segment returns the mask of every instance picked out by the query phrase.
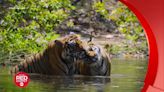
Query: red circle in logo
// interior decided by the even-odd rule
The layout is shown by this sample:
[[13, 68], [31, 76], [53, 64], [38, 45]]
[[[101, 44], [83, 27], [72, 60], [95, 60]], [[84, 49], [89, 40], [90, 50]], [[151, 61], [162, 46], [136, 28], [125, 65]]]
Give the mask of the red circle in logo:
[[23, 88], [27, 86], [30, 80], [29, 75], [27, 73], [23, 72], [18, 72], [14, 77], [14, 82], [16, 85], [17, 86]]

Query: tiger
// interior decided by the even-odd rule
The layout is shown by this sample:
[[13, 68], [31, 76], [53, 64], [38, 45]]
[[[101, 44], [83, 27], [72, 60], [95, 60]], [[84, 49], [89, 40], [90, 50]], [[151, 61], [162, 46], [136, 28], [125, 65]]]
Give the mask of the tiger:
[[19, 64], [13, 67], [10, 72], [11, 74], [15, 74], [20, 71], [30, 73], [35, 73], [51, 75], [73, 75], [74, 73], [74, 63], [79, 55], [78, 55], [80, 51], [84, 49], [81, 48], [84, 47], [81, 40], [80, 41], [80, 36], [75, 34], [72, 34], [67, 36], [62, 39], [58, 39], [49, 43], [47, 48], [41, 53], [40, 53], [33, 55], [32, 56], [27, 58]]
[[78, 59], [75, 64], [76, 68], [76, 73], [82, 75], [97, 76], [110, 76], [111, 70], [111, 60], [108, 53], [106, 52], [105, 51], [102, 47], [90, 41], [91, 42], [89, 42], [86, 44], [88, 45], [83, 47], [83, 52], [80, 52], [84, 54], [85, 55], [79, 55], [83, 57], [79, 57], [79, 61]]
[[49, 43], [48, 47], [41, 53], [36, 54], [26, 59], [22, 62], [11, 69], [11, 74], [15, 74], [20, 71], [26, 72], [29, 73], [36, 73], [50, 75], [79, 75], [98, 76], [110, 76], [111, 64], [110, 58], [109, 57], [107, 53], [101, 47], [91, 41], [85, 41], [81, 39], [79, 35], [73, 34], [72, 34], [60, 39], [56, 40]]

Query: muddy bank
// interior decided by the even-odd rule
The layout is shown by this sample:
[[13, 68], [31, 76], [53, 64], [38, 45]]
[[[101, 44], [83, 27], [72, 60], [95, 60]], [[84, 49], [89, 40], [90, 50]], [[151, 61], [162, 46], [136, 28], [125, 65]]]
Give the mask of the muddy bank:
[[[148, 50], [145, 50], [147, 49], [143, 47], [142, 49], [142, 42], [135, 42], [137, 43], [127, 41], [123, 35], [117, 34], [113, 34], [109, 33], [105, 35], [102, 35], [95, 37], [92, 38], [93, 42], [94, 42], [99, 45], [100, 45], [108, 52], [112, 59], [113, 58], [146, 58], [150, 55], [148, 55]], [[91, 37], [82, 36], [84, 40], [85, 39], [87, 42], [90, 38]]]

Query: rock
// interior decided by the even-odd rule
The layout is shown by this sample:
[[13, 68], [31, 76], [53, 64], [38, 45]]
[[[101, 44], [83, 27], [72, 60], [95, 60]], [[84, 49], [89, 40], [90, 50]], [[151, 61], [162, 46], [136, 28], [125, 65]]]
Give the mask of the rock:
[[114, 37], [114, 35], [109, 34], [104, 36], [104, 37], [108, 39], [110, 39]]

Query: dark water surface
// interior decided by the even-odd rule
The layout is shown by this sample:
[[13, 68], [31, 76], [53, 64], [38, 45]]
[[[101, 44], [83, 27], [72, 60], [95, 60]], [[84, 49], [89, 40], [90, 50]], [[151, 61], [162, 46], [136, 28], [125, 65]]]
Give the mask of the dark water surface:
[[0, 92], [140, 92], [141, 88], [142, 88], [145, 75], [147, 67], [147, 59], [126, 59], [128, 60], [122, 59], [113, 59], [112, 62], [112, 73], [110, 78], [108, 77], [97, 76], [93, 77], [87, 76], [75, 76], [71, 77], [65, 76], [66, 77], [56, 76], [55, 76], [35, 75], [33, 74], [29, 76], [34, 80], [31, 80], [29, 84], [26, 88], [18, 88], [13, 82], [13, 78], [12, 76], [8, 74], [9, 68], [9, 66], [5, 67], [0, 66]]

